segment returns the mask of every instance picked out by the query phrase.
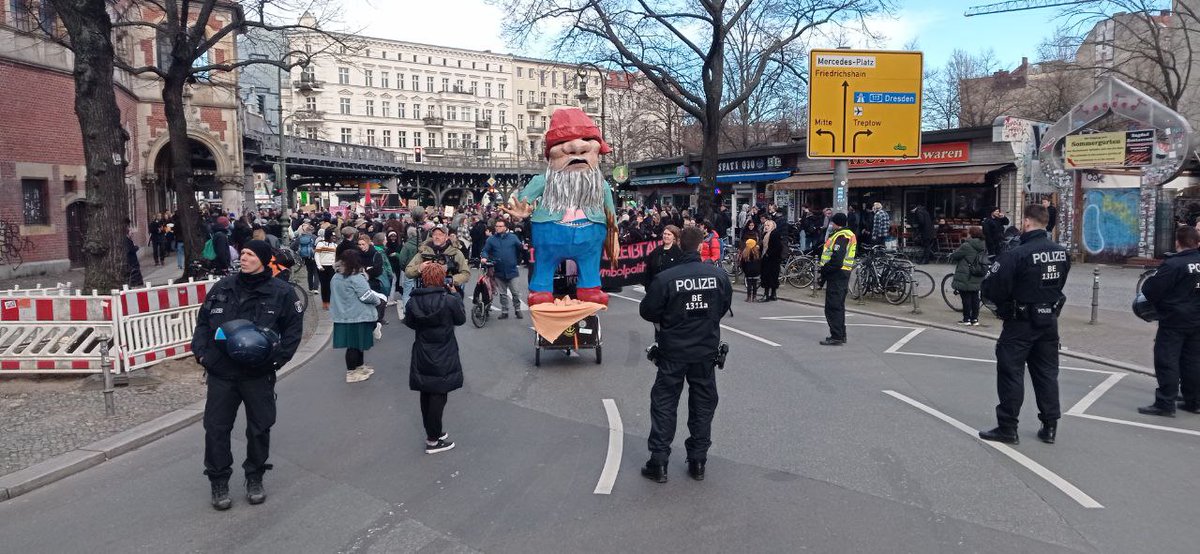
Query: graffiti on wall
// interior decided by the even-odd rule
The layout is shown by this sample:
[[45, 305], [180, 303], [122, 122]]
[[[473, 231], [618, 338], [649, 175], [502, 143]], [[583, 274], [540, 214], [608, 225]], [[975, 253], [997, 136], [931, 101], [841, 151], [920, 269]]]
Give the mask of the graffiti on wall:
[[1084, 191], [1082, 226], [1082, 243], [1089, 257], [1095, 261], [1120, 261], [1126, 258], [1139, 255], [1139, 247], [1143, 240], [1143, 229], [1140, 223], [1143, 219], [1140, 208], [1141, 190], [1136, 188], [1122, 188], [1118, 189], [1094, 189]]

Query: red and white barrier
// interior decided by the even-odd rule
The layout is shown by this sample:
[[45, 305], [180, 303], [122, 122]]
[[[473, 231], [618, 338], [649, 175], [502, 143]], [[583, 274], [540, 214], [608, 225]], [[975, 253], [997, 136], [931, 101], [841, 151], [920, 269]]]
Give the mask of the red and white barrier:
[[214, 280], [114, 291], [109, 295], [71, 293], [66, 290], [47, 290], [43, 293], [29, 294], [29, 290], [0, 292], [0, 374], [97, 373], [101, 371], [100, 343], [112, 339], [114, 346], [110, 351], [116, 371], [126, 371], [148, 366], [161, 361], [187, 356], [198, 310]]

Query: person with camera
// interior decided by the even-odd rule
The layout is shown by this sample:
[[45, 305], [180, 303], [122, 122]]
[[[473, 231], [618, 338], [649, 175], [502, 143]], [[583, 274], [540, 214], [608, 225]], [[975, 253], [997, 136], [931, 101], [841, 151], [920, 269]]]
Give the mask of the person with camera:
[[1024, 371], [1028, 364], [1042, 427], [1036, 435], [1045, 443], [1052, 444], [1056, 441], [1057, 423], [1061, 416], [1058, 391], [1059, 349], [1058, 316], [1065, 301], [1063, 291], [1071, 265], [1066, 249], [1051, 240], [1045, 229], [1049, 219], [1047, 209], [1040, 205], [1028, 205], [1023, 210], [1023, 233], [1020, 237], [1020, 245], [997, 255], [981, 285], [981, 295], [984, 302], [1004, 323], [996, 344], [998, 404], [996, 410], [998, 427], [978, 433], [981, 439], [1012, 444], [1018, 444], [1017, 425], [1024, 394]]
[[[1169, 256], [1143, 284], [1141, 292], [1154, 307], [1159, 317], [1154, 346], [1155, 374], [1158, 384], [1153, 405], [1137, 408], [1140, 414], [1174, 417], [1177, 408], [1194, 413], [1200, 413], [1200, 249], [1200, 231], [1193, 227], [1182, 226], [1175, 231], [1176, 253]], [[1182, 390], [1183, 400], [1176, 405], [1177, 394]]]
[[660, 272], [646, 289], [646, 295], [640, 305], [640, 316], [655, 325], [655, 344], [647, 351], [658, 370], [651, 392], [651, 428], [648, 444], [651, 457], [642, 470], [642, 476], [660, 483], [667, 483], [667, 465], [676, 428], [677, 407], [685, 380], [689, 385], [688, 424], [690, 436], [685, 442], [689, 475], [696, 480], [704, 480], [707, 452], [711, 444], [711, 424], [718, 401], [715, 374], [716, 365], [723, 365], [727, 347], [720, 341], [720, 322], [732, 303], [732, 287], [727, 274], [718, 266], [701, 262], [700, 251], [705, 232], [696, 227], [687, 227], [680, 232], [680, 244], [683, 254], [679, 264]]
[[293, 357], [301, 339], [303, 323], [303, 305], [287, 283], [273, 278], [267, 266], [272, 256], [271, 246], [264, 241], [250, 240], [241, 251], [239, 273], [222, 279], [209, 291], [198, 313], [191, 345], [192, 352], [207, 374], [207, 394], [203, 420], [205, 432], [204, 472], [210, 480], [212, 506], [219, 511], [231, 507], [228, 484], [232, 473], [231, 435], [239, 405], [245, 404], [247, 432], [247, 456], [243, 465], [247, 498], [251, 504], [261, 504], [266, 497], [263, 487], [263, 474], [272, 467], [268, 464], [270, 429], [276, 420], [275, 373]]
[[446, 275], [451, 278], [454, 285], [461, 289], [470, 277], [470, 270], [467, 260], [461, 251], [449, 241], [448, 231], [444, 225], [437, 225], [430, 232], [430, 238], [419, 247], [417, 255], [412, 258], [405, 269], [405, 274], [412, 279], [418, 279], [428, 263], [437, 263], [446, 266]]

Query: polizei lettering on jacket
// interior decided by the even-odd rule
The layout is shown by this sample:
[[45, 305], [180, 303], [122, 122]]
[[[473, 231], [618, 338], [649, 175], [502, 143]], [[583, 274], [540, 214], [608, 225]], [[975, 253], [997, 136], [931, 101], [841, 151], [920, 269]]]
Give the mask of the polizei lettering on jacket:
[[1037, 252], [1032, 254], [1033, 263], [1042, 266], [1042, 276], [1043, 286], [1057, 285], [1062, 276], [1058, 263], [1067, 262], [1067, 253], [1064, 251], [1045, 251], [1043, 252]]
[[1036, 264], [1043, 264], [1061, 262], [1067, 261], [1067, 253], [1064, 251], [1046, 251], [1042, 252], [1037, 252], [1032, 254], [1032, 261]]
[[714, 277], [697, 277], [693, 278], [676, 279], [674, 283], [675, 285], [675, 292], [688, 291], [694, 291], [713, 290], [717, 289], [717, 279]]

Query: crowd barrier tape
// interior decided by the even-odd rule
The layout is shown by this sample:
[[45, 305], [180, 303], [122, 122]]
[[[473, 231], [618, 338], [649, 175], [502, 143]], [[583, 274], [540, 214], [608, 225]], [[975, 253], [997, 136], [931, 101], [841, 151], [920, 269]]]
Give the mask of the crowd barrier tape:
[[0, 375], [17, 374], [48, 374], [99, 373], [101, 369], [100, 345], [111, 340], [114, 371], [127, 371], [190, 355], [190, 342], [198, 311], [215, 279], [120, 290], [107, 295], [87, 294], [62, 288], [0, 291]]

